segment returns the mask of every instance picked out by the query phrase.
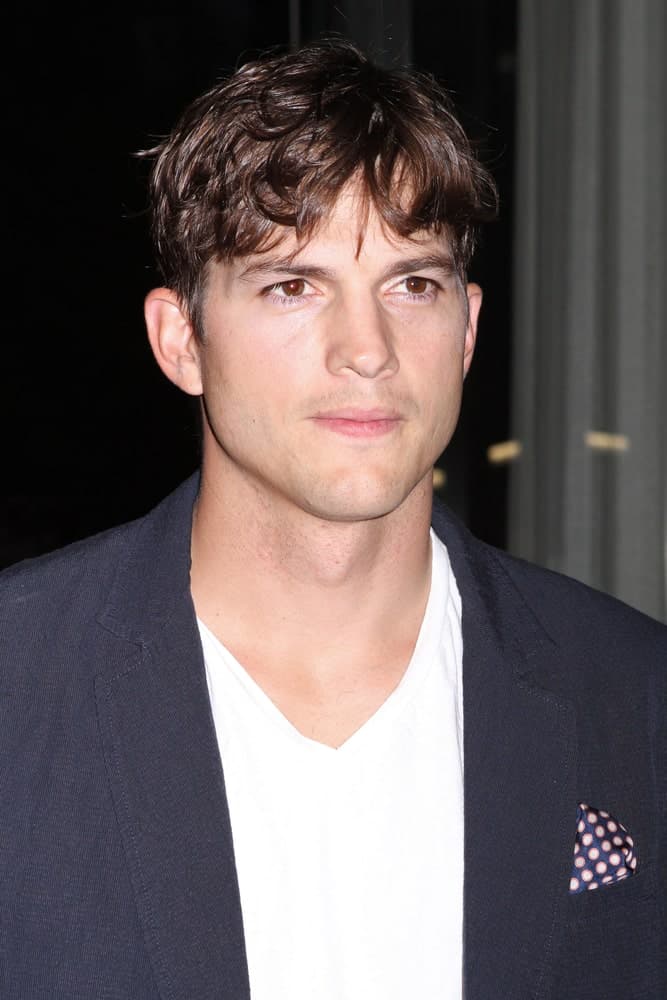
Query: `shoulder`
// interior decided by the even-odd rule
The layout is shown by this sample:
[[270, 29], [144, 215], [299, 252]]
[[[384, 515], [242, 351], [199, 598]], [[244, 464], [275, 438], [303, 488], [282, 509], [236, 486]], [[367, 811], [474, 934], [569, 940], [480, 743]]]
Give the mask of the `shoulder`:
[[[617, 599], [567, 576], [528, 562], [476, 539], [449, 511], [439, 505], [434, 511], [434, 526], [447, 545], [457, 581], [461, 583], [463, 605], [483, 609], [502, 646], [520, 648], [537, 683], [564, 693], [580, 689], [588, 694], [597, 683], [621, 698], [630, 679], [635, 689], [648, 690], [667, 681], [667, 627]], [[560, 654], [551, 659], [534, 652], [546, 642]], [[558, 662], [558, 669], [545, 666]]]
[[542, 634], [548, 636], [559, 655], [553, 657], [529, 653], [529, 673], [537, 685], [577, 704], [581, 713], [597, 731], [601, 704], [607, 705], [607, 714], [615, 717], [617, 709], [623, 718], [633, 717], [631, 706], [662, 704], [667, 697], [667, 627], [617, 599], [562, 574], [534, 565], [485, 545], [485, 557], [496, 565], [496, 571], [515, 592], [517, 599], [526, 607]]
[[[57, 621], [63, 614], [71, 626], [75, 616], [99, 607], [100, 600], [114, 587], [128, 607], [149, 588], [154, 577], [156, 588], [168, 590], [169, 573], [189, 555], [189, 538], [192, 509], [198, 488], [198, 476], [192, 476], [143, 516], [40, 557], [16, 564], [0, 573], [0, 623], [3, 639], [14, 630], [18, 618], [32, 617]], [[159, 574], [159, 558], [164, 562], [166, 573]]]
[[470, 571], [480, 586], [494, 590], [511, 587], [553, 637], [580, 636], [582, 625], [587, 633], [600, 630], [610, 636], [640, 638], [665, 644], [667, 640], [667, 627], [621, 601], [568, 576], [527, 561], [488, 544], [475, 537], [444, 504], [436, 502], [433, 512], [433, 526], [441, 539], [445, 542], [456, 571]]
[[57, 619], [64, 614], [71, 618], [71, 612], [94, 602], [112, 577], [116, 565], [125, 550], [138, 522], [132, 522], [77, 542], [45, 555], [21, 562], [4, 570], [0, 575], [0, 625], [3, 641], [14, 632], [39, 619]]
[[198, 486], [198, 477], [191, 477], [143, 517], [33, 560], [17, 564], [0, 574], [0, 664], [3, 672], [38, 672], [45, 669], [65, 674], [83, 663], [104, 662], [105, 636], [113, 635], [135, 647], [141, 644], [139, 634], [143, 626], [169, 616], [173, 603], [181, 600], [183, 591], [189, 586], [189, 543], [192, 509]]
[[655, 644], [667, 651], [667, 627], [618, 599], [565, 575], [533, 564], [504, 552], [486, 546], [491, 558], [495, 560], [550, 635], [558, 641], [617, 643], [632, 643], [635, 648], [637, 643]]
[[54, 720], [62, 707], [62, 698], [80, 706], [81, 699], [90, 696], [92, 679], [110, 658], [106, 630], [99, 626], [98, 616], [135, 530], [134, 524], [127, 524], [78, 542], [44, 556], [17, 564], [0, 574], [0, 680], [5, 696], [4, 712], [10, 713], [5, 723], [20, 731], [31, 718], [31, 732], [37, 718]]

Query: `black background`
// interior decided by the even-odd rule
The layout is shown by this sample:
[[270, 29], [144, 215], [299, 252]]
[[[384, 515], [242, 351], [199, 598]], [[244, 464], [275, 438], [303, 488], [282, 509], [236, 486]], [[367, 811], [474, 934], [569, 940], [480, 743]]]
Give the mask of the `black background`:
[[[143, 331], [142, 297], [156, 283], [145, 213], [145, 165], [132, 155], [166, 133], [187, 102], [237, 65], [270, 46], [287, 47], [289, 22], [287, 3], [216, 4], [197, 1], [187, 5], [117, 4], [100, 13], [52, 9], [41, 15], [5, 13], [5, 44], [14, 60], [5, 91], [6, 184], [4, 203], [7, 226], [2, 411], [3, 486], [0, 501], [0, 564], [9, 564], [141, 514], [197, 466], [196, 413], [191, 402], [168, 383], [155, 366]], [[511, 243], [514, 99], [515, 8], [509, 0], [440, 3], [420, 0], [412, 4], [413, 65], [434, 73], [452, 91], [465, 123], [498, 181], [503, 202], [500, 221], [487, 229], [470, 276], [484, 285], [486, 298], [477, 357], [466, 385], [463, 417], [453, 442], [440, 463], [448, 475], [442, 494], [479, 535], [499, 545], [505, 544], [506, 469], [487, 464], [486, 446], [508, 436], [511, 294]]]

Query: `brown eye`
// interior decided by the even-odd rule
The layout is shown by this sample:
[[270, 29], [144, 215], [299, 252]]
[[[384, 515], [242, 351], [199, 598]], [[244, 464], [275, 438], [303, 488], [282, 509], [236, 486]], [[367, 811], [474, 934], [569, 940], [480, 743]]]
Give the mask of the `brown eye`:
[[406, 290], [412, 294], [420, 295], [427, 292], [429, 285], [428, 279], [417, 276], [411, 276], [405, 279]]
[[282, 291], [285, 297], [298, 297], [304, 294], [305, 290], [306, 284], [304, 279], [292, 279], [280, 283], [279, 287]]

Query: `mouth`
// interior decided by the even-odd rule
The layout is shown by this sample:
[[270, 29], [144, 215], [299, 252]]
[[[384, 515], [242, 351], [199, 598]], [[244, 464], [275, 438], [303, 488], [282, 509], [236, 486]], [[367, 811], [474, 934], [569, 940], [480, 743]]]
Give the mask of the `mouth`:
[[318, 413], [312, 418], [315, 424], [325, 430], [349, 437], [364, 438], [372, 438], [379, 437], [389, 434], [397, 429], [404, 419], [397, 411], [377, 408], [370, 409], [350, 408], [344, 408], [336, 410]]

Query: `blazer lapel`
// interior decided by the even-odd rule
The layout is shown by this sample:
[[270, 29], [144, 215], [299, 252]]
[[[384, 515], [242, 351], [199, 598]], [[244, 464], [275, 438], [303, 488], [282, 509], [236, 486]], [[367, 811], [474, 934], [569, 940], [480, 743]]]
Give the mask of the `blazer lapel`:
[[546, 996], [557, 907], [567, 896], [576, 816], [575, 771], [575, 728], [573, 708], [533, 683], [533, 667], [558, 657], [558, 650], [527, 607], [491, 550], [469, 537], [454, 520], [438, 511], [433, 518], [447, 545], [462, 599], [463, 631], [465, 858], [464, 895], [464, 997], [468, 1000], [535, 998]]
[[222, 768], [209, 703], [202, 653], [189, 591], [189, 524], [194, 494], [192, 485], [149, 517], [128, 563], [119, 575], [101, 623], [116, 636], [125, 653], [95, 682], [99, 721], [111, 789], [135, 895], [136, 904], [161, 997], [170, 1000], [248, 1000], [249, 990], [240, 902]]

